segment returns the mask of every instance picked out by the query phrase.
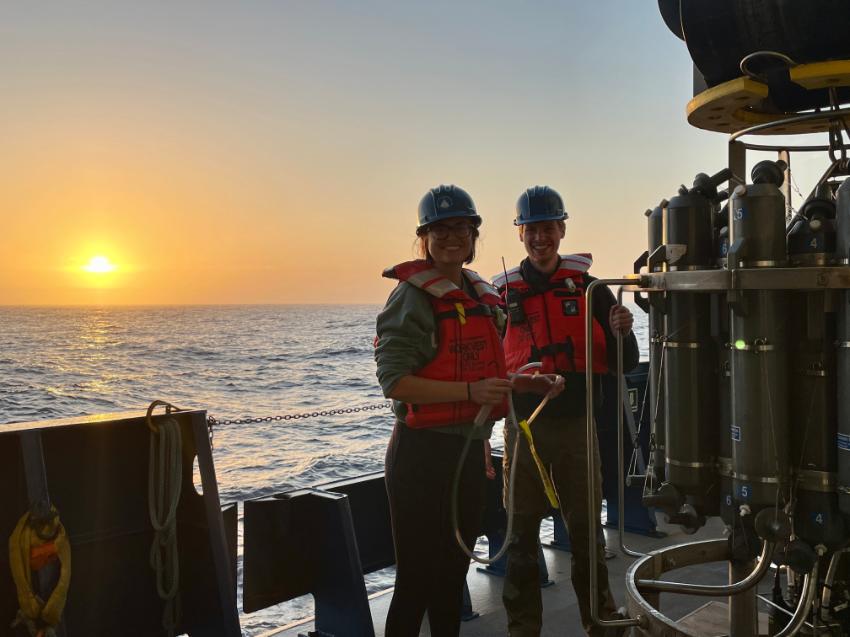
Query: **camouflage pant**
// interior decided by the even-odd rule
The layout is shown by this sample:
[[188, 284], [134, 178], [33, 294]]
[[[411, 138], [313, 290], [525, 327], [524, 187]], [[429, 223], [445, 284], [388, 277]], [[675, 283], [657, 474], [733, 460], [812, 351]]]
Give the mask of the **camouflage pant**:
[[[596, 523], [592, 529], [588, 524], [588, 479], [585, 412], [582, 404], [570, 413], [554, 416], [541, 414], [531, 426], [537, 452], [551, 476], [561, 507], [561, 513], [569, 532], [572, 549], [571, 580], [577, 596], [583, 626], [589, 635], [603, 635], [604, 631], [590, 628], [590, 589], [589, 542], [591, 533], [598, 533], [601, 508], [601, 475], [596, 476], [598, 488], [592, 503]], [[542, 602], [539, 581], [538, 552], [540, 521], [551, 514], [551, 508], [543, 487], [543, 483], [524, 436], [519, 445], [515, 486], [515, 516], [512, 536], [509, 540], [507, 571], [503, 591], [503, 601], [508, 617], [509, 634], [513, 637], [538, 637], [542, 627]], [[616, 609], [608, 582], [608, 574], [602, 545], [598, 543], [596, 560], [598, 569], [597, 590], [600, 616], [604, 618], [610, 617]], [[504, 463], [505, 494], [507, 490], [514, 439], [514, 429], [505, 427], [506, 451]], [[595, 433], [592, 442], [599, 468], [598, 442]]]

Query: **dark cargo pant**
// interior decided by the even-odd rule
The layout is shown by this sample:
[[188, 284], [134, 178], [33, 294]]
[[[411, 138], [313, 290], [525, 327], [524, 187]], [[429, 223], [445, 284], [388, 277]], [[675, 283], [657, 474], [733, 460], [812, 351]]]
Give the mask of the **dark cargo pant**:
[[[586, 456], [586, 426], [584, 405], [576, 405], [575, 410], [554, 417], [542, 414], [531, 425], [536, 450], [552, 478], [561, 506], [561, 513], [569, 532], [572, 549], [571, 580], [577, 596], [583, 626], [590, 636], [604, 635], [604, 630], [597, 628], [591, 631], [590, 608], [589, 538], [591, 533], [600, 533], [599, 522], [601, 510], [601, 474], [597, 474], [597, 491], [593, 506], [595, 524], [593, 529], [588, 526], [588, 499], [587, 492], [589, 477]], [[538, 637], [542, 627], [542, 602], [539, 581], [538, 552], [540, 521], [550, 513], [550, 505], [544, 491], [543, 484], [524, 436], [519, 445], [515, 491], [515, 514], [513, 531], [507, 554], [508, 562], [503, 591], [503, 602], [507, 612], [510, 637]], [[598, 542], [596, 560], [598, 569], [597, 588], [599, 613], [602, 618], [609, 618], [616, 610], [609, 586], [603, 546]], [[514, 433], [513, 427], [505, 427], [506, 442], [504, 463], [505, 493], [507, 493]], [[598, 442], [594, 431], [592, 443], [599, 468]]]

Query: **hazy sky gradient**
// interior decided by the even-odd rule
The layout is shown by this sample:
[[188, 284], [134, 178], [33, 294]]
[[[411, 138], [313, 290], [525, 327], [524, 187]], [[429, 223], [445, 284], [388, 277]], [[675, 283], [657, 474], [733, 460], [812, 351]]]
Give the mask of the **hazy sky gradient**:
[[[725, 136], [690, 129], [683, 114], [691, 92], [691, 64], [684, 45], [665, 28], [654, 0], [559, 1], [555, 2], [194, 2], [12, 3], [0, 10], [1, 101], [0, 203], [4, 221], [0, 239], [0, 304], [158, 303], [380, 303], [393, 285], [379, 276], [385, 266], [411, 258], [418, 200], [430, 186], [453, 182], [470, 191], [484, 219], [480, 256], [472, 267], [488, 277], [500, 269], [500, 256], [515, 265], [524, 254], [511, 222], [517, 197], [528, 186], [547, 183], [562, 192], [570, 218], [562, 251], [592, 251], [597, 275], [622, 275], [645, 248], [645, 209], [701, 171], [714, 172], [725, 165]], [[110, 256], [120, 270], [101, 279], [78, 270], [94, 253]]]

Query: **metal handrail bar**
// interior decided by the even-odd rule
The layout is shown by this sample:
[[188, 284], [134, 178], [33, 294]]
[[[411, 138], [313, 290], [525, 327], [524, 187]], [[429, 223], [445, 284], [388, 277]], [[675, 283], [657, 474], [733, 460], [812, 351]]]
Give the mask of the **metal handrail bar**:
[[821, 608], [830, 608], [832, 599], [832, 588], [838, 566], [844, 554], [850, 552], [850, 548], [846, 548], [835, 551], [828, 566], [824, 582], [821, 604]]
[[593, 503], [595, 502], [598, 467], [592, 442], [595, 434], [594, 413], [592, 327], [593, 314], [592, 309], [592, 299], [594, 290], [601, 285], [634, 285], [639, 279], [638, 274], [629, 278], [617, 279], [597, 279], [589, 284], [585, 293], [585, 367], [586, 389], [586, 442], [587, 464], [589, 476], [587, 492], [588, 509], [587, 514], [589, 543], [590, 589], [590, 617], [592, 624], [603, 627], [622, 628], [641, 625], [644, 620], [639, 616], [635, 618], [612, 620], [604, 620], [599, 617], [599, 611], [597, 583], [598, 579], [597, 562], [598, 540], [594, 530], [599, 523]]
[[818, 562], [816, 561], [811, 573], [805, 575], [802, 594], [800, 596], [800, 600], [792, 618], [782, 631], [776, 633], [774, 637], [791, 637], [800, 631], [804, 623], [814, 599], [818, 581]]
[[770, 567], [772, 555], [775, 543], [764, 541], [762, 545], [762, 549], [755, 567], [747, 577], [732, 584], [724, 585], [710, 585], [658, 580], [638, 580], [637, 584], [638, 588], [662, 592], [707, 596], [725, 597], [743, 593], [758, 584]]
[[[618, 407], [617, 412], [617, 438], [618, 460], [618, 525], [619, 547], [623, 554], [632, 557], [644, 557], [645, 553], [631, 549], [625, 545], [624, 535], [625, 531], [625, 494], [624, 445], [623, 441], [624, 427], [624, 391], [623, 336], [618, 330], [616, 334], [617, 356], [617, 396], [616, 403]], [[619, 287], [617, 297], [618, 306], [622, 304], [623, 287]]]
[[[757, 599], [762, 602], [771, 607], [793, 618], [794, 613], [774, 602], [766, 596], [762, 594], [757, 594]], [[813, 629], [814, 627], [812, 623], [806, 621], [803, 625], [809, 629]]]

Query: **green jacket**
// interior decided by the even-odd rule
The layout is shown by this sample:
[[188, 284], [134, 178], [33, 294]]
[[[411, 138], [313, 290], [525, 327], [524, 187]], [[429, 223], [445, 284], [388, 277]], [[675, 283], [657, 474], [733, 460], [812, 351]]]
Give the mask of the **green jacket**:
[[[427, 293], [406, 282], [401, 282], [391, 293], [384, 308], [377, 317], [376, 328], [377, 339], [374, 355], [377, 366], [376, 375], [383, 392], [386, 397], [403, 376], [415, 374], [432, 360], [437, 352], [437, 336], [438, 330], [430, 301]], [[404, 424], [408, 404], [393, 399], [393, 410], [398, 420]], [[469, 425], [454, 425], [432, 429], [440, 432], [466, 435]], [[474, 433], [475, 439], [488, 439], [492, 431], [493, 421]]]

